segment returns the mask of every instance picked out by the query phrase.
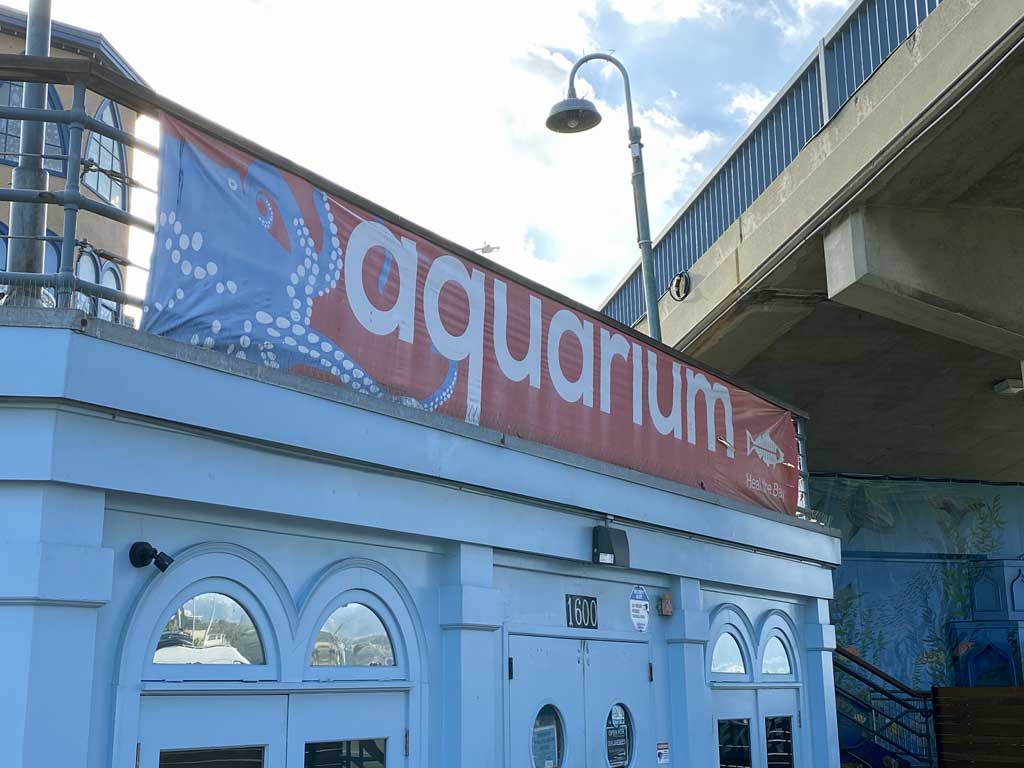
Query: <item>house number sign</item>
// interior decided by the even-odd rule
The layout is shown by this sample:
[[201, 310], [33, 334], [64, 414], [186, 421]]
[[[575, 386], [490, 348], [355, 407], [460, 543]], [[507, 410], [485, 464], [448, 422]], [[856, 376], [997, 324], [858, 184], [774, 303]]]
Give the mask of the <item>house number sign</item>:
[[597, 598], [588, 596], [566, 594], [565, 599], [567, 627], [573, 628], [598, 629], [598, 619]]

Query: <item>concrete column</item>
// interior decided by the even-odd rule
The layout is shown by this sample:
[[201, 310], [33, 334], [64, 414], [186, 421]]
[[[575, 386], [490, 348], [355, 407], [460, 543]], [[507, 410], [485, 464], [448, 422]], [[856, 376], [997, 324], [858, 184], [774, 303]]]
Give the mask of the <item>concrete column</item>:
[[24, 768], [53, 764], [55, 748], [59, 749], [61, 766], [85, 768], [91, 723], [97, 616], [100, 608], [111, 599], [113, 551], [102, 546], [104, 495], [100, 492], [42, 483], [0, 483], [0, 627], [0, 672], [4, 693], [0, 698], [0, 737], [5, 766]]
[[491, 548], [477, 545], [456, 544], [450, 553], [447, 565], [446, 582], [440, 593], [440, 620], [443, 644], [441, 753], [448, 768], [475, 768], [488, 765], [500, 765], [502, 761], [502, 688], [501, 629], [503, 612], [501, 594], [493, 585], [493, 554]]
[[830, 623], [828, 600], [816, 599], [810, 607], [808, 619], [803, 630], [805, 649], [806, 685], [810, 740], [815, 765], [824, 768], [839, 768], [840, 762], [834, 676], [832, 660], [836, 644], [834, 627]]
[[711, 692], [705, 676], [705, 656], [709, 632], [709, 616], [704, 608], [699, 580], [680, 577], [673, 585], [672, 593], [674, 612], [667, 632], [670, 712], [673, 737], [671, 748], [673, 766], [704, 766], [717, 765], [717, 745], [713, 738]]

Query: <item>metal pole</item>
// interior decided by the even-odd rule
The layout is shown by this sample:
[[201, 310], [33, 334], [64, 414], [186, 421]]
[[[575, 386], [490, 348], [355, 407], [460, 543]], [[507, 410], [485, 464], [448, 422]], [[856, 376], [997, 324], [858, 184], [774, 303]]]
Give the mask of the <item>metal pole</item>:
[[[30, 272], [39, 273], [43, 271], [45, 242], [33, 238], [46, 236], [46, 204], [21, 202], [11, 204], [11, 219], [10, 234], [15, 237], [9, 242], [8, 270], [15, 272]], [[48, 186], [48, 176], [40, 156], [43, 150], [45, 126], [43, 122], [23, 120], [21, 125], [19, 165], [13, 170], [12, 183], [13, 189], [46, 190]], [[48, 56], [50, 51], [51, 13], [51, 0], [31, 0], [28, 16], [26, 36], [26, 56]], [[24, 83], [22, 107], [46, 109], [47, 83]], [[40, 288], [31, 286], [12, 287], [7, 302], [20, 305], [38, 306], [42, 304]]]
[[74, 279], [74, 254], [77, 236], [77, 219], [79, 207], [76, 197], [80, 191], [80, 181], [83, 133], [84, 125], [86, 88], [84, 82], [79, 81], [74, 84], [72, 111], [72, 121], [69, 125], [69, 140], [65, 191], [71, 193], [64, 203], [64, 221], [60, 265], [57, 284], [58, 304], [59, 308], [70, 308], [73, 303]]
[[610, 54], [594, 53], [581, 57], [570, 70], [568, 94], [570, 98], [575, 98], [574, 78], [581, 65], [589, 61], [597, 59], [611, 62], [619, 71], [623, 78], [633, 170], [632, 179], [638, 244], [641, 251], [641, 263], [648, 328], [648, 335], [656, 341], [662, 341], [661, 328], [653, 260], [653, 251], [651, 239], [642, 154], [641, 131], [634, 125], [630, 83], [627, 71], [622, 63]]
[[630, 127], [630, 145], [633, 167], [632, 179], [638, 234], [638, 241], [641, 251], [641, 264], [648, 324], [649, 336], [656, 341], [662, 341], [660, 318], [654, 271], [653, 254], [648, 213], [642, 153], [641, 133], [639, 127]]

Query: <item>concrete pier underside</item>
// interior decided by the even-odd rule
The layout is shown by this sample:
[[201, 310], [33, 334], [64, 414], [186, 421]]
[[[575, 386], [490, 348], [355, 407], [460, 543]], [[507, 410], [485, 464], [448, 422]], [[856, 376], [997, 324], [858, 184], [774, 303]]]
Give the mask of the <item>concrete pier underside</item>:
[[1024, 350], [1024, 115], [1019, 99], [1024, 90], [1024, 2], [974, 2], [947, 0], [861, 89], [794, 162], [692, 269], [694, 293], [680, 304], [665, 296], [661, 307], [666, 340], [705, 361], [768, 390], [782, 392], [812, 415], [809, 450], [812, 471], [969, 478], [996, 481], [1024, 481], [1024, 395], [996, 394], [995, 382], [1021, 378]]

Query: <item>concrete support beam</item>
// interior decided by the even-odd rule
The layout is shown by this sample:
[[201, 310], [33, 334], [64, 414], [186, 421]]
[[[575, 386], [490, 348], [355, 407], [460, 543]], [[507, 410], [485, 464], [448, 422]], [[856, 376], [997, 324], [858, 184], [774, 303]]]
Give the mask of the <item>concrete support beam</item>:
[[502, 760], [502, 723], [501, 641], [502, 607], [501, 592], [493, 587], [493, 550], [489, 547], [457, 543], [448, 557], [446, 581], [440, 592], [440, 621], [443, 633], [443, 693], [441, 751], [446, 766], [453, 768], [500, 765]]
[[5, 694], [0, 699], [0, 734], [5, 766], [25, 768], [53, 763], [55, 745], [60, 745], [61, 764], [85, 768], [89, 747], [98, 609], [112, 598], [113, 551], [101, 546], [105, 497], [103, 492], [42, 483], [11, 483], [0, 485], [0, 641], [0, 676]]
[[833, 226], [824, 239], [828, 297], [846, 305], [987, 350], [1019, 359], [1024, 358], [1024, 271], [1007, 267], [1024, 261], [1024, 211], [997, 209], [963, 209], [929, 210], [872, 207], [855, 210]]

